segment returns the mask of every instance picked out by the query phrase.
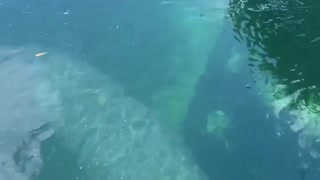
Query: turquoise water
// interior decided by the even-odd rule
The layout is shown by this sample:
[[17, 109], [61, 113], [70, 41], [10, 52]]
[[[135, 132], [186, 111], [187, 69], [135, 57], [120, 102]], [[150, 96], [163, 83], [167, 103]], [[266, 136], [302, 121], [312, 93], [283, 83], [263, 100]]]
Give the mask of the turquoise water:
[[[318, 153], [320, 153], [318, 115], [305, 114], [300, 105], [305, 103], [310, 111], [317, 113], [312, 107], [318, 105], [319, 87], [318, 71], [319, 25], [317, 18], [320, 6], [316, 1], [237, 1], [219, 0], [135, 1], [85, 1], [51, 1], [47, 0], [13, 1], [0, 0], [0, 58], [0, 123], [0, 161], [0, 178], [14, 180], [35, 179], [39, 180], [70, 179], [92, 180], [105, 179], [203, 180], [208, 179], [232, 180], [237, 179], [255, 180], [284, 179], [310, 180], [320, 177]], [[310, 120], [310, 125], [296, 131], [291, 125], [306, 117]], [[288, 96], [293, 98], [287, 104], [276, 101]], [[212, 131], [208, 130], [208, 117], [213, 117]], [[47, 52], [42, 57], [34, 57], [39, 52]]]

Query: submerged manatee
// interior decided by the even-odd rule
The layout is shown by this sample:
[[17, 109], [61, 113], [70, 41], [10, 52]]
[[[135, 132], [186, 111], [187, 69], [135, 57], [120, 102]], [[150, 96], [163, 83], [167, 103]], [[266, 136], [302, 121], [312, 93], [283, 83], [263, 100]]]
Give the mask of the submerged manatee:
[[[29, 179], [35, 176], [41, 167], [40, 142], [55, 133], [59, 140], [69, 149], [79, 154], [78, 163], [80, 169], [84, 171], [89, 179], [96, 180], [104, 179], [113, 180], [125, 179], [136, 180], [201, 180], [207, 178], [192, 159], [190, 153], [184, 146], [179, 136], [162, 130], [158, 123], [156, 115], [148, 108], [136, 100], [125, 95], [121, 87], [115, 83], [107, 76], [91, 68], [84, 63], [73, 61], [71, 57], [56, 51], [49, 50], [47, 55], [40, 58], [34, 57], [36, 47], [24, 47], [14, 50], [8, 48], [0, 50], [0, 79], [1, 87], [0, 116], [1, 122], [0, 135], [0, 141], [5, 141], [5, 148], [9, 144], [8, 148], [0, 151], [0, 159], [10, 162], [11, 166], [7, 166], [6, 172], [0, 172], [0, 177], [8, 173], [21, 174], [25, 177], [16, 179]], [[33, 161], [18, 162], [13, 159], [17, 153], [24, 157], [36, 152], [32, 157]], [[28, 167], [29, 171], [25, 171], [21, 164]], [[5, 136], [9, 131], [12, 136]]]
[[55, 113], [48, 116], [52, 110], [54, 112], [59, 112], [59, 105], [57, 93], [51, 88], [49, 83], [39, 75], [41, 74], [41, 67], [36, 64], [31, 64], [30, 58], [22, 56], [23, 49], [2, 48], [0, 50], [0, 179], [29, 179], [36, 176], [41, 168], [42, 164], [42, 160], [40, 154], [40, 143], [53, 134], [53, 129], [49, 127], [52, 122], [58, 123], [57, 119], [61, 119], [59, 116], [60, 113]]

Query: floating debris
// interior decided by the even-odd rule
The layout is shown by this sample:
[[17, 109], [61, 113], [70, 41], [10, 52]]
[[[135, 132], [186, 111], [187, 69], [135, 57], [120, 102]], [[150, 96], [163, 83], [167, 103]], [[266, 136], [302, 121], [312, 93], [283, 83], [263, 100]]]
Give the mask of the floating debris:
[[318, 38], [314, 38], [314, 39], [310, 41], [310, 43], [314, 43], [315, 42], [320, 41], [320, 37], [316, 37]]
[[289, 83], [293, 84], [298, 83], [302, 81], [298, 79], [299, 80], [294, 80]]
[[160, 2], [160, 5], [163, 5], [175, 3], [174, 1], [164, 1]]
[[250, 85], [248, 83], [246, 86], [247, 89], [250, 89]]
[[70, 15], [71, 13], [72, 12], [68, 9], [64, 9], [55, 14], [58, 15]]
[[49, 54], [46, 52], [42, 52], [35, 54], [35, 57], [39, 57]]
[[72, 12], [68, 9], [65, 9], [63, 12], [63, 15], [68, 15]]

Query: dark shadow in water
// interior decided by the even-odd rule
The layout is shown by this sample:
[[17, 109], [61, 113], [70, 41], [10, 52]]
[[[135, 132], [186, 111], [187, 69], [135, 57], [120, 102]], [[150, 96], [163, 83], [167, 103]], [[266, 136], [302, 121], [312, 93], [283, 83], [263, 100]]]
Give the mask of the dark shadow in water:
[[[273, 116], [266, 118], [266, 114], [270, 113], [268, 108], [264, 106], [254, 88], [246, 89], [246, 83], [254, 81], [244, 73], [238, 76], [232, 76], [226, 70], [225, 65], [231, 54], [229, 50], [232, 48], [231, 44], [235, 44], [230, 32], [225, 32], [217, 44], [219, 44], [210, 57], [210, 63], [207, 67], [206, 73], [202, 77], [198, 85], [197, 92], [191, 104], [190, 109], [185, 122], [185, 138], [191, 148], [201, 167], [210, 177], [210, 179], [218, 179], [229, 180], [240, 179], [253, 180], [257, 179], [261, 180], [268, 179], [280, 180], [287, 179], [295, 180], [300, 178], [299, 166], [302, 160], [298, 157], [299, 151], [296, 141], [296, 137], [288, 132], [280, 138], [277, 138], [274, 125], [275, 120]], [[213, 110], [222, 110], [231, 117], [233, 128], [226, 136], [226, 141], [218, 140], [200, 133], [206, 123], [207, 115]], [[228, 148], [225, 144], [228, 143]]]
[[86, 180], [86, 177], [77, 164], [77, 154], [74, 152], [72, 152], [64, 147], [58, 140], [55, 136], [54, 136], [46, 140], [42, 145], [42, 154], [44, 162], [44, 165], [39, 175], [36, 179], [37, 180]]

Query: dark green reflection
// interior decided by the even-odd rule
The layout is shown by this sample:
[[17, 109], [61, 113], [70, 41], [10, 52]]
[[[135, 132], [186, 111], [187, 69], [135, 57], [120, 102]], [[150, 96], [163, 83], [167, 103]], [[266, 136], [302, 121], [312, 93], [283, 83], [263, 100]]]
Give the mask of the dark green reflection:
[[72, 179], [77, 180], [85, 180], [86, 178], [84, 172], [79, 169], [78, 163], [77, 161], [78, 157], [76, 153], [70, 151], [61, 144], [55, 136], [52, 137], [42, 143], [42, 153], [43, 157], [44, 165], [39, 175], [36, 179], [39, 180], [68, 180]]
[[246, 44], [250, 52], [252, 64], [258, 67], [259, 71], [267, 71], [271, 72], [273, 78], [279, 80], [279, 83], [286, 85], [288, 94], [301, 90], [298, 101], [303, 100], [309, 101], [310, 99], [315, 98], [313, 95], [319, 92], [319, 88], [317, 87], [320, 83], [319, 73], [320, 67], [320, 22], [318, 18], [320, 14], [320, 1], [312, 0], [290, 1], [281, 1], [251, 0], [244, 4], [239, 0], [234, 0], [231, 4], [232, 7], [229, 12], [234, 25], [234, 30], [237, 34], [235, 38], [241, 42]]

